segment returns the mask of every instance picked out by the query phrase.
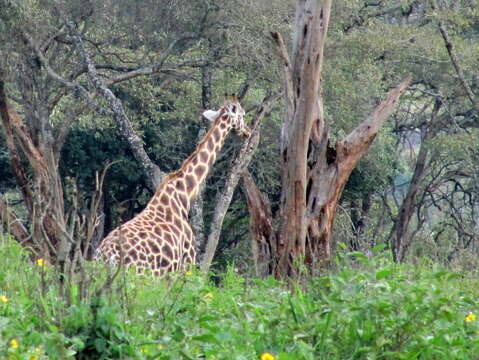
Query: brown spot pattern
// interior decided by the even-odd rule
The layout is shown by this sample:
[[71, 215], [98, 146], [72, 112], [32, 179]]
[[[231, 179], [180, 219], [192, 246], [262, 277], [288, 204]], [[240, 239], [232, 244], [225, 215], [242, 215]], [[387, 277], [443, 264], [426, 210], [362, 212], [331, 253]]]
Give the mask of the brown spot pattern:
[[217, 127], [213, 132], [213, 137], [215, 142], [219, 142], [220, 138], [221, 138], [221, 134], [219, 129]]
[[199, 178], [201, 178], [206, 171], [207, 170], [205, 166], [199, 165], [195, 170], [195, 175]]
[[199, 158], [202, 163], [207, 163], [209, 158], [209, 156], [207, 152], [205, 151], [201, 151], [199, 154]]
[[211, 153], [214, 149], [214, 144], [215, 146], [213, 139], [211, 138], [209, 138], [207, 142], [207, 148]]
[[191, 175], [186, 175], [185, 178], [186, 185], [186, 189], [187, 193], [191, 193], [195, 186], [195, 178]]

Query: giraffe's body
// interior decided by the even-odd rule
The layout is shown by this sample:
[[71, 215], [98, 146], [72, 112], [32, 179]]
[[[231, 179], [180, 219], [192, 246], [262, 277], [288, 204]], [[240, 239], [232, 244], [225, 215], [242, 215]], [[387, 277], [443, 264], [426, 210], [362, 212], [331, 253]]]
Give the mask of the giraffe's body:
[[162, 275], [168, 272], [180, 270], [191, 264], [195, 264], [195, 251], [194, 236], [188, 221], [188, 214], [192, 200], [196, 197], [201, 183], [205, 180], [209, 169], [215, 160], [226, 136], [232, 128], [247, 136], [249, 132], [243, 122], [244, 111], [236, 99], [223, 105], [219, 112], [207, 111], [204, 115], [214, 122], [210, 129], [198, 145], [195, 152], [184, 161], [181, 168], [175, 172], [167, 175], [144, 210], [135, 217], [111, 232], [101, 243], [95, 254], [95, 260], [103, 260], [111, 264], [117, 264], [121, 261], [126, 265], [135, 265], [139, 273], [149, 268], [156, 275]]

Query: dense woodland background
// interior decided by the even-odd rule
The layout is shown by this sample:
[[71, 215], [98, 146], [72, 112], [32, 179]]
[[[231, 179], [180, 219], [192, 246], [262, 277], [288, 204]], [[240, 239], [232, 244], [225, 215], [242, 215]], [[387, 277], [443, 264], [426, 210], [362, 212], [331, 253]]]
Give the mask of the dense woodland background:
[[[479, 0], [104, 0], [100, 1], [0, 0], [0, 359], [225, 359], [298, 360], [387, 359], [456, 360], [479, 359], [479, 284], [477, 255], [479, 244]], [[198, 240], [200, 270], [173, 273], [163, 278], [139, 276], [131, 269], [89, 261], [96, 246], [110, 230], [140, 212], [165, 174], [178, 168], [210, 125], [201, 116], [202, 110], [222, 106], [224, 93], [240, 95], [253, 135], [246, 140], [230, 135], [189, 215]]]
[[[294, 2], [285, 0], [167, 0], [65, 1], [31, 0], [11, 1], [1, 0], [0, 5], [0, 61], [2, 96], [22, 121], [21, 125], [3, 112], [0, 134], [0, 211], [4, 230], [25, 244], [37, 248], [53, 246], [64, 252], [61, 243], [48, 245], [49, 224], [41, 221], [48, 217], [62, 224], [66, 236], [88, 256], [87, 240], [93, 247], [113, 228], [141, 211], [162, 175], [178, 168], [192, 151], [208, 125], [200, 116], [202, 110], [221, 105], [224, 93], [239, 93], [250, 120], [266, 102], [270, 110], [262, 121], [260, 143], [248, 168], [258, 188], [269, 198], [273, 215], [279, 210], [281, 191], [280, 131], [285, 114], [282, 98], [283, 76], [271, 31], [281, 33], [289, 50], [294, 21]], [[379, 244], [393, 250], [397, 262], [426, 258], [466, 269], [475, 266], [479, 240], [479, 74], [479, 3], [475, 0], [447, 1], [406, 0], [372, 1], [345, 0], [333, 2], [324, 56], [323, 75], [324, 117], [329, 122], [331, 140], [340, 140], [358, 125], [405, 76], [413, 79], [399, 104], [349, 178], [337, 210], [333, 236], [333, 249], [342, 248], [368, 253]], [[233, 261], [239, 271], [254, 275], [249, 215], [243, 181], [237, 186], [223, 222], [214, 260], [216, 268]], [[207, 181], [204, 192], [191, 214], [200, 250], [203, 254], [209, 234], [215, 231], [215, 213], [224, 201], [224, 184], [243, 143], [238, 137], [230, 136]], [[89, 72], [81, 46], [88, 50], [95, 74]], [[77, 32], [82, 46], [71, 34]]]

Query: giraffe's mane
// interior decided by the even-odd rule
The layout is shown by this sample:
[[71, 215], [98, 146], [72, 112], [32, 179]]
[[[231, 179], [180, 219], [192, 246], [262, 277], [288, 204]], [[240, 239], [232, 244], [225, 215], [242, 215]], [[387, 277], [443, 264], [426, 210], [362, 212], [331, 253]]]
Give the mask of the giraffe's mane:
[[195, 151], [186, 158], [183, 162], [180, 168], [172, 172], [165, 177], [163, 181], [158, 188], [156, 192], [160, 191], [167, 185], [169, 181], [177, 177], [182, 174], [185, 167], [192, 158], [198, 154], [199, 150], [202, 146], [209, 138], [214, 130], [215, 127], [222, 117], [224, 115], [225, 111], [224, 107], [220, 109], [220, 110], [218, 115], [211, 125], [208, 131], [203, 138], [198, 144]]

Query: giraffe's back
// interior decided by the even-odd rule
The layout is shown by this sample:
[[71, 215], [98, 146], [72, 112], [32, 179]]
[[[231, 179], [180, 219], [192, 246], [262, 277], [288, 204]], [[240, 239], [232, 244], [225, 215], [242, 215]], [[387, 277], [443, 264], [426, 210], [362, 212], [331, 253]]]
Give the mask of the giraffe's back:
[[129, 266], [134, 265], [138, 272], [142, 273], [149, 268], [155, 275], [160, 275], [185, 268], [189, 264], [194, 264], [195, 258], [195, 250], [193, 244], [193, 235], [188, 222], [177, 216], [169, 216], [163, 213], [153, 212], [147, 207], [144, 211], [131, 220], [110, 232], [103, 240], [95, 253], [95, 260], [101, 260], [116, 266], [122, 258], [122, 264]]

